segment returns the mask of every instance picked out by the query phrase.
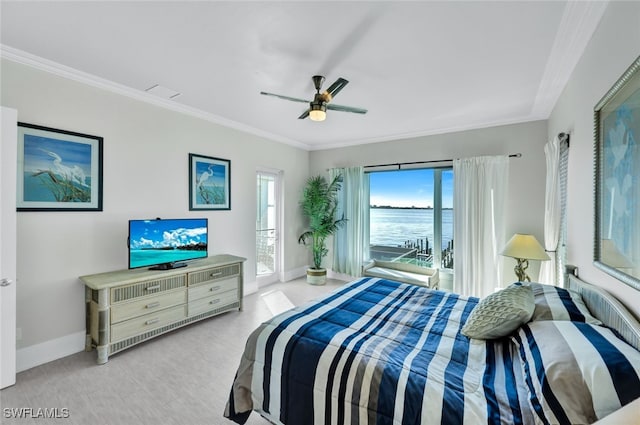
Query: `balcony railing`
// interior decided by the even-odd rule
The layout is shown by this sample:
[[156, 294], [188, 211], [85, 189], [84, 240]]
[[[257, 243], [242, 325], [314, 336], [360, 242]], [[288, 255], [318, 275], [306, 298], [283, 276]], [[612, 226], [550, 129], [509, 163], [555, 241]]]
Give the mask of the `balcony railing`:
[[[406, 262], [426, 267], [434, 267], [434, 263], [433, 250], [429, 243], [428, 238], [411, 241], [407, 240], [401, 245], [396, 246], [374, 245], [370, 245], [370, 258], [385, 261], [393, 261]], [[441, 252], [441, 261], [440, 268], [453, 269], [453, 241], [451, 240]]]
[[257, 230], [256, 241], [257, 275], [272, 274], [275, 270], [275, 257], [274, 257], [276, 238], [275, 229], [263, 229]]

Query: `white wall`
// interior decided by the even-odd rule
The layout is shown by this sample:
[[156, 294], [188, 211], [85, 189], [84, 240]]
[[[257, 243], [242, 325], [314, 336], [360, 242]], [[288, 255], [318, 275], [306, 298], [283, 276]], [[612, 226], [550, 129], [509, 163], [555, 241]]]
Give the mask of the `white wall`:
[[[60, 356], [82, 350], [82, 336], [85, 328], [84, 289], [77, 276], [127, 268], [127, 221], [132, 218], [162, 217], [167, 218], [203, 216], [209, 218], [210, 236], [210, 254], [229, 253], [245, 257], [245, 285], [255, 285], [255, 227], [256, 195], [255, 172], [260, 167], [283, 170], [284, 190], [284, 271], [303, 269], [308, 262], [308, 251], [296, 242], [303, 227], [297, 201], [308, 174], [308, 155], [307, 151], [220, 126], [213, 123], [174, 112], [8, 61], [2, 61], [2, 105], [17, 109], [19, 121], [104, 137], [104, 211], [98, 212], [18, 212], [17, 327], [21, 329], [22, 339], [18, 342], [19, 358], [21, 351], [35, 362], [42, 351], [57, 350]], [[188, 156], [189, 152], [231, 160], [231, 211], [188, 211]]]
[[640, 2], [610, 2], [598, 27], [550, 116], [548, 125], [549, 137], [561, 131], [571, 132], [571, 141], [569, 161], [568, 196], [568, 262], [579, 267], [580, 276], [587, 281], [604, 287], [626, 303], [640, 318], [640, 291], [635, 290], [604, 273], [593, 265], [594, 230], [594, 180], [593, 165], [594, 161], [593, 112], [595, 106], [599, 101], [637, 57], [640, 53]]
[[[522, 158], [512, 158], [510, 164], [508, 206], [508, 217], [505, 234], [507, 239], [514, 233], [532, 233], [543, 243], [544, 200], [546, 168], [543, 149], [547, 138], [547, 125], [545, 120], [526, 123], [502, 126], [414, 138], [399, 141], [375, 143], [364, 146], [357, 146], [310, 152], [311, 173], [315, 174], [325, 173], [327, 168], [419, 161], [437, 160], [487, 155], [497, 155], [521, 153]], [[515, 260], [505, 257], [502, 286], [516, 280], [513, 271]], [[538, 277], [539, 263], [531, 260], [529, 275]], [[330, 268], [331, 258], [326, 263]]]

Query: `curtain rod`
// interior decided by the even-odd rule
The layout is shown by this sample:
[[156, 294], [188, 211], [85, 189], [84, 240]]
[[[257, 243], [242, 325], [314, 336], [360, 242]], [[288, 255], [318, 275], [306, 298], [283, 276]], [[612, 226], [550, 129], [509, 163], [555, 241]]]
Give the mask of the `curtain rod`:
[[[426, 164], [433, 163], [448, 162], [452, 162], [454, 159], [444, 159], [440, 160], [418, 161], [414, 162], [392, 163], [385, 164], [371, 165], [367, 165], [362, 168], [371, 168], [391, 166], [397, 166], [399, 170], [403, 165], [411, 165]], [[512, 158], [519, 158], [523, 155], [520, 153], [515, 154], [510, 154], [509, 157]]]
[[561, 142], [565, 140], [566, 140], [568, 147], [570, 143], [570, 134], [562, 132], [558, 134], [558, 137]]

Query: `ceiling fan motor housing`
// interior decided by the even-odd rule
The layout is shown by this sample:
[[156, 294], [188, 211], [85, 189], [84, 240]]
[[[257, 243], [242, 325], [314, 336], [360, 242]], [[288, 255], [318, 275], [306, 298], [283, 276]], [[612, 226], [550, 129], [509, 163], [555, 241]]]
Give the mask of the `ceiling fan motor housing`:
[[321, 94], [316, 94], [313, 101], [310, 103], [309, 112], [308, 110], [309, 118], [313, 121], [324, 121], [326, 117], [327, 102], [326, 102]]
[[310, 110], [318, 110], [325, 111], [326, 113], [327, 102], [321, 100], [319, 101], [314, 100], [313, 102], [310, 102]]

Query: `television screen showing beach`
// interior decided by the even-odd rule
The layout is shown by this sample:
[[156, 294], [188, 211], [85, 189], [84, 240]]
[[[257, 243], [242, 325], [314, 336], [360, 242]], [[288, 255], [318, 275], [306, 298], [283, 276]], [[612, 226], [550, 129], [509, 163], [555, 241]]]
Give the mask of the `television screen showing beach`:
[[129, 226], [129, 267], [134, 268], [166, 263], [170, 263], [207, 257], [207, 219], [177, 219], [175, 220], [131, 220]]

